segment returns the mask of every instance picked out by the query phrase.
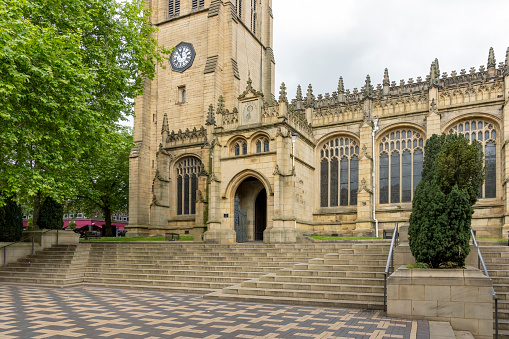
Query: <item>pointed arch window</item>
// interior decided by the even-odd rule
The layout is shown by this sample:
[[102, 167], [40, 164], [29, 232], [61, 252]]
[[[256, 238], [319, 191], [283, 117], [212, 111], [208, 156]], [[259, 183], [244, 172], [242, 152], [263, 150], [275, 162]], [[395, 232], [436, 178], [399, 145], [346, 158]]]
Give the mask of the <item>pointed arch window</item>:
[[358, 164], [359, 144], [356, 140], [345, 137], [338, 137], [327, 141], [321, 148], [320, 153], [320, 207], [351, 206], [357, 204], [358, 174]]
[[239, 139], [232, 143], [231, 151], [232, 155], [236, 156], [245, 155], [247, 154], [247, 144], [246, 140], [242, 139]]
[[485, 181], [480, 190], [478, 198], [496, 198], [497, 194], [496, 186], [497, 170], [496, 162], [497, 160], [496, 141], [497, 137], [497, 129], [494, 123], [480, 119], [473, 119], [471, 120], [464, 120], [453, 126], [449, 129], [448, 133], [457, 133], [462, 134], [469, 140], [479, 142], [483, 148], [486, 173]]
[[423, 157], [424, 137], [420, 132], [410, 129], [401, 129], [392, 131], [383, 136], [379, 145], [379, 204], [412, 202], [413, 194], [418, 183], [421, 179]]
[[178, 162], [176, 165], [177, 187], [177, 215], [194, 215], [196, 212], [196, 201], [198, 185], [198, 178], [202, 164], [200, 160], [194, 157], [186, 157]]
[[262, 137], [258, 138], [255, 144], [256, 146], [256, 153], [269, 152], [269, 141], [267, 137]]

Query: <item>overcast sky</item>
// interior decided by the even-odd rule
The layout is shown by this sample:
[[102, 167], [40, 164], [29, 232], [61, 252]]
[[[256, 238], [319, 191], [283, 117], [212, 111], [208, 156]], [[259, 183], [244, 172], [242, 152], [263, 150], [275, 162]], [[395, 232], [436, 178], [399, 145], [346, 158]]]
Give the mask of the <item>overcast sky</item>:
[[509, 0], [503, 0], [409, 0], [316, 0], [312, 1], [298, 0], [273, 0], [274, 30], [274, 50], [276, 61], [276, 99], [281, 82], [285, 82], [289, 97], [294, 99], [297, 85], [301, 84], [304, 95], [309, 83], [313, 84], [314, 95], [336, 91], [339, 77], [343, 77], [346, 88], [353, 90], [354, 86], [360, 90], [368, 73], [374, 85], [382, 82], [384, 69], [388, 67], [390, 80], [399, 83], [400, 79], [416, 78], [420, 75], [424, 80], [429, 71], [431, 62], [438, 57], [441, 72], [468, 70], [472, 67], [486, 66], [490, 47], [494, 47], [497, 64], [505, 60], [506, 49], [509, 45]]

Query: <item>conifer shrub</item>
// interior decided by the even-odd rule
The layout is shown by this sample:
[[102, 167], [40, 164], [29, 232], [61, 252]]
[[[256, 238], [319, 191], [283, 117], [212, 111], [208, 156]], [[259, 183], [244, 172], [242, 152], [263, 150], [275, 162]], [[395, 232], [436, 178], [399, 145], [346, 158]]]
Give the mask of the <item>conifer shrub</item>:
[[471, 223], [473, 208], [484, 179], [483, 155], [481, 145], [476, 142], [471, 142], [462, 135], [443, 135], [434, 135], [426, 142], [422, 178], [415, 191], [410, 219], [409, 234], [409, 242], [411, 251], [416, 261], [427, 264], [429, 268], [435, 268], [455, 266], [464, 266], [466, 258], [470, 250], [469, 244]]
[[6, 204], [2, 207], [0, 207], [0, 242], [16, 242], [22, 239], [23, 225], [22, 216], [23, 216], [21, 207], [15, 201], [11, 199], [7, 199]]
[[63, 206], [50, 197], [46, 197], [42, 203], [41, 206], [39, 218], [37, 223], [38, 223], [40, 229], [63, 229], [63, 217], [64, 211]]

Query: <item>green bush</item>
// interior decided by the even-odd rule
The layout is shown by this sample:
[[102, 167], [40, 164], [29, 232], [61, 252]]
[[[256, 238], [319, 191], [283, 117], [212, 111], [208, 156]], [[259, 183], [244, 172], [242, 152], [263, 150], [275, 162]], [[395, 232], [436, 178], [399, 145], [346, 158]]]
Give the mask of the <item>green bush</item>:
[[39, 218], [37, 223], [40, 229], [63, 229], [63, 215], [64, 211], [63, 206], [50, 197], [46, 197], [41, 205]]
[[0, 208], [0, 242], [15, 242], [21, 240], [23, 231], [22, 210], [20, 206], [15, 202], [11, 199], [8, 199], [3, 207]]
[[418, 185], [414, 194], [412, 213], [410, 217], [409, 238], [410, 249], [416, 261], [426, 264], [431, 268], [436, 268], [450, 266], [463, 266], [470, 249], [469, 245], [471, 221], [473, 210], [473, 205], [477, 199], [477, 194], [484, 180], [483, 157], [481, 145], [475, 142], [471, 143], [461, 135], [434, 135], [426, 142], [422, 179]]
[[75, 221], [71, 220], [68, 224], [68, 228], [72, 230], [75, 230], [77, 225]]

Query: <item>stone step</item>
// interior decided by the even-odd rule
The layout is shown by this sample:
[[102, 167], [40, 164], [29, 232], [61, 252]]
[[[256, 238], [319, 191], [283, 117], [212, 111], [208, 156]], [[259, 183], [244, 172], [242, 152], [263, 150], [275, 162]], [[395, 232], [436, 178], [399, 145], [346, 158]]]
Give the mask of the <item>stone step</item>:
[[499, 277], [509, 277], [509, 270], [500, 269], [500, 267], [497, 268], [499, 269], [488, 269], [488, 273], [490, 277], [490, 278]]
[[275, 273], [271, 273], [269, 274], [263, 275], [258, 278], [260, 281], [267, 282], [292, 283], [317, 284], [351, 285], [358, 285], [365, 286], [363, 285], [374, 286], [383, 286], [384, 280], [381, 278], [375, 279], [377, 278], [353, 277], [338, 277], [302, 276], [291, 275], [291, 276], [278, 275]]
[[212, 263], [220, 262], [223, 263], [239, 263], [240, 265], [258, 263], [299, 263], [306, 262], [310, 259], [306, 257], [283, 257], [279, 258], [271, 257], [255, 257], [251, 258], [241, 257], [227, 257], [205, 258], [197, 258], [189, 257], [191, 258], [178, 259], [170, 257], [160, 256], [149, 256], [123, 257], [113, 258], [108, 256], [95, 258], [92, 255], [89, 260], [93, 262], [116, 262], [137, 263], [150, 262], [165, 263], [184, 264], [203, 263], [204, 261]]
[[242, 302], [255, 302], [264, 303], [281, 304], [298, 305], [324, 307], [349, 308], [371, 310], [383, 310], [383, 302], [375, 301], [366, 302], [355, 300], [340, 300], [318, 299], [307, 298], [279, 297], [253, 295], [246, 295], [226, 294], [221, 291], [208, 294], [204, 296], [205, 299], [224, 300]]
[[313, 258], [308, 261], [308, 264], [313, 265], [348, 265], [371, 266], [385, 266], [388, 259], [382, 260], [376, 260], [357, 258], [359, 259], [342, 259], [344, 258], [335, 259]]
[[[190, 276], [195, 275], [217, 277], [227, 276], [228, 277], [245, 278], [243, 279], [256, 278], [266, 273], [264, 272], [236, 271], [210, 271], [178, 270], [154, 269], [143, 269], [121, 268], [110, 268], [107, 272], [122, 274], [130, 273], [150, 275], [152, 274], [157, 275], [179, 275]], [[92, 274], [100, 274], [103, 270], [97, 267], [90, 267], [90, 266], [86, 268], [86, 272]]]
[[124, 283], [114, 283], [116, 282], [105, 283], [89, 282], [83, 282], [84, 285], [94, 287], [102, 287], [113, 288], [126, 289], [145, 290], [165, 292], [178, 293], [206, 294], [217, 291], [216, 289], [204, 288], [192, 286], [166, 286], [144, 285], [127, 285]]
[[223, 293], [227, 294], [246, 295], [254, 295], [279, 298], [291, 298], [314, 299], [341, 300], [350, 300], [368, 302], [383, 302], [383, 289], [381, 293], [365, 293], [353, 292], [331, 291], [320, 291], [281, 289], [264, 289], [243, 287], [239, 285], [235, 285], [223, 289]]
[[168, 280], [158, 280], [134, 279], [126, 278], [128, 279], [112, 278], [90, 277], [84, 277], [83, 280], [84, 283], [92, 283], [109, 284], [107, 285], [116, 284], [122, 284], [132, 286], [147, 286], [170, 287], [178, 287], [185, 291], [185, 288], [204, 288], [212, 290], [216, 290], [231, 286], [231, 283], [213, 282], [202, 282], [190, 281]]
[[321, 293], [336, 292], [334, 293], [340, 292], [357, 293], [361, 294], [370, 293], [383, 294], [383, 281], [381, 285], [376, 286], [362, 285], [331, 284], [317, 283], [308, 283], [265, 281], [260, 281], [260, 279], [251, 279], [253, 280], [244, 281], [240, 283], [241, 288], [246, 288], [264, 290], [276, 290], [278, 289], [284, 291], [292, 290], [297, 291], [315, 292], [316, 291]]
[[27, 272], [9, 271], [7, 272], [3, 272], [0, 277], [11, 278], [16, 278], [21, 280], [32, 277], [37, 278], [58, 279], [75, 278], [79, 278], [84, 274], [81, 272], [70, 273], [68, 272], [54, 272], [50, 273], [42, 272], [33, 272], [31, 271]]
[[[244, 271], [247, 269], [252, 272], [258, 271], [259, 272], [273, 272], [280, 269], [282, 267], [274, 266], [224, 266], [216, 265], [218, 266], [206, 265], [168, 265], [163, 268], [170, 270], [186, 270], [209, 271]], [[137, 264], [129, 265], [117, 263], [105, 263], [101, 264], [89, 263], [89, 267], [101, 268], [105, 269], [117, 267], [118, 268], [129, 268], [136, 269], [141, 268], [145, 269], [154, 268], [161, 268], [161, 265], [152, 264]]]
[[321, 270], [317, 271], [307, 270], [298, 270], [289, 268], [285, 268], [278, 271], [275, 273], [279, 276], [303, 276], [330, 277], [334, 277], [338, 278], [342, 277], [361, 278], [366, 279], [373, 278], [384, 279], [384, 272], [353, 271], [331, 271]]
[[305, 269], [310, 270], [336, 271], [360, 271], [381, 272], [385, 272], [385, 266], [371, 266], [365, 265], [361, 266], [357, 265], [336, 265], [304, 264], [295, 264], [292, 268], [299, 270]]
[[59, 286], [64, 285], [71, 285], [78, 284], [84, 281], [82, 277], [76, 278], [41, 278], [33, 276], [31, 277], [21, 277], [23, 278], [15, 277], [10, 277], [1, 275], [0, 278], [0, 282], [10, 283], [25, 284], [49, 285], [55, 285]]
[[99, 273], [95, 272], [85, 272], [83, 275], [85, 279], [91, 278], [96, 279], [102, 279], [107, 278], [107, 279], [130, 280], [153, 280], [155, 284], [159, 281], [169, 280], [167, 281], [184, 281], [207, 282], [218, 282], [225, 283], [234, 284], [242, 282], [246, 280], [246, 278], [239, 277], [217, 276], [185, 275], [179, 275], [167, 274], [163, 275], [151, 274], [140, 274], [135, 272], [129, 273], [107, 273], [103, 272]]

